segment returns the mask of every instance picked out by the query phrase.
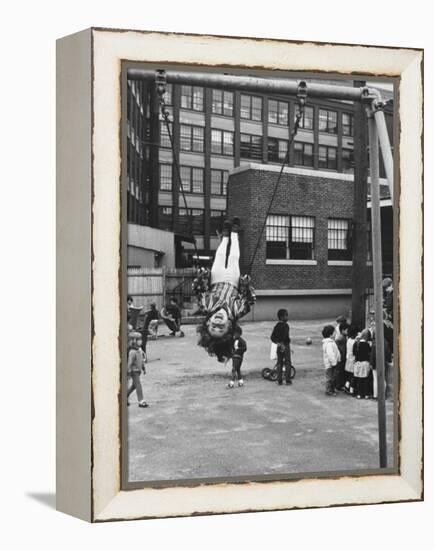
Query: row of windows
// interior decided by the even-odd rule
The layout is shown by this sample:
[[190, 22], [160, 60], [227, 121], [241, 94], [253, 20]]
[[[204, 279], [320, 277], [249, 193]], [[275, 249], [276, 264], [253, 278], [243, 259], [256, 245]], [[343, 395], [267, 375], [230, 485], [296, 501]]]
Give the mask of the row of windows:
[[[266, 259], [275, 259], [311, 260], [315, 258], [315, 218], [307, 216], [295, 216], [271, 215], [267, 217], [266, 232]], [[350, 220], [346, 219], [328, 218], [328, 261], [350, 261], [352, 257], [352, 250]], [[178, 214], [179, 218], [179, 225], [178, 230], [182, 233], [200, 235], [204, 235], [204, 209], [191, 209], [179, 208]], [[159, 225], [162, 229], [173, 230], [173, 206], [159, 206]], [[221, 210], [210, 210], [210, 231], [211, 235], [217, 234], [221, 229], [226, 213]]]
[[[180, 149], [183, 151], [204, 152], [204, 127], [180, 124]], [[211, 154], [234, 157], [234, 132], [215, 129], [211, 129]], [[262, 160], [263, 152], [263, 140], [262, 136], [240, 133], [240, 158]], [[294, 141], [293, 165], [313, 167], [313, 144]], [[321, 145], [318, 148], [318, 168], [322, 169], [337, 170], [337, 147]], [[288, 141], [275, 138], [268, 138], [268, 161], [273, 162], [282, 162], [287, 155]], [[342, 148], [342, 172], [353, 172], [353, 155], [352, 150]], [[162, 121], [160, 146], [171, 148], [171, 144], [166, 125]]]
[[[179, 218], [179, 232], [187, 234], [202, 235], [204, 234], [204, 209], [191, 209], [179, 208], [178, 214]], [[173, 207], [167, 206], [159, 206], [159, 225], [160, 229], [173, 230]], [[220, 210], [210, 210], [210, 235], [216, 235], [221, 229], [227, 212]]]
[[[180, 175], [184, 192], [189, 193], [195, 193], [204, 194], [204, 169], [199, 167], [184, 166], [180, 166]], [[228, 175], [228, 171], [223, 170], [211, 169], [211, 195], [226, 195]], [[172, 164], [160, 164], [160, 190], [165, 191], [171, 191], [173, 181]]]
[[[266, 232], [266, 259], [282, 259], [311, 260], [315, 258], [315, 218], [307, 216], [295, 216], [271, 215], [267, 217]], [[328, 260], [352, 260], [352, 251], [350, 225], [350, 220], [329, 218], [328, 223]]]
[[[211, 113], [229, 117], [234, 116], [234, 92], [219, 90], [212, 90]], [[240, 117], [247, 120], [259, 121], [263, 121], [263, 97], [241, 94]], [[204, 111], [204, 88], [195, 86], [183, 85], [181, 89], [181, 108], [196, 111]], [[289, 126], [289, 103], [284, 101], [268, 99], [268, 123], [285, 126]], [[320, 132], [337, 134], [338, 118], [338, 111], [319, 109], [318, 128]], [[313, 107], [306, 106], [300, 125], [301, 128], [313, 130], [314, 126], [314, 112]], [[348, 136], [353, 136], [353, 115], [349, 113], [342, 113], [342, 134]], [[166, 105], [173, 105], [173, 85], [167, 85], [166, 92], [164, 97]]]

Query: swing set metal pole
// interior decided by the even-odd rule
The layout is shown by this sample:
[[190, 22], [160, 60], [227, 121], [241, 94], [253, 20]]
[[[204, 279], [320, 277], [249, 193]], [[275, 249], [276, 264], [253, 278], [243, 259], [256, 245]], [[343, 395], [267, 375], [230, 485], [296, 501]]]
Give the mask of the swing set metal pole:
[[385, 406], [385, 368], [384, 345], [383, 310], [382, 281], [382, 259], [381, 236], [381, 217], [379, 183], [379, 153], [377, 125], [372, 105], [368, 110], [369, 143], [370, 151], [371, 202], [372, 234], [373, 278], [375, 310], [375, 329], [377, 385], [379, 441], [379, 458], [380, 468], [387, 468], [386, 415]]
[[374, 116], [380, 144], [382, 157], [388, 183], [389, 191], [393, 203], [393, 159], [389, 137], [383, 109], [384, 108], [384, 104], [378, 91], [372, 89], [372, 93], [377, 97], [372, 103], [372, 108]]
[[[219, 89], [232, 89], [250, 92], [258, 92], [274, 94], [289, 94], [296, 95], [299, 85], [298, 81], [285, 78], [275, 78], [267, 79], [259, 77], [241, 76], [226, 74], [191, 72], [178, 71], [172, 70], [162, 71], [146, 69], [130, 68], [127, 77], [136, 80], [155, 80], [157, 74], [164, 74], [167, 83], [203, 86]], [[309, 97], [320, 97], [340, 100], [359, 101], [374, 91], [365, 87], [357, 88], [349, 86], [345, 86], [314, 83], [309, 83], [308, 88]]]

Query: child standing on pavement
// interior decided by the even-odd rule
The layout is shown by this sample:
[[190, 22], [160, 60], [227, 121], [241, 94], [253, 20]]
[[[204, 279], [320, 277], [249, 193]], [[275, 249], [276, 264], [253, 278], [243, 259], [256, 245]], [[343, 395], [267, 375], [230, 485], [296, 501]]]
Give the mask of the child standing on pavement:
[[245, 341], [241, 336], [243, 331], [239, 325], [234, 329], [234, 349], [232, 357], [232, 378], [228, 385], [229, 388], [233, 388], [236, 377], [238, 380], [238, 386], [241, 387], [244, 385], [244, 382], [241, 375], [241, 367], [243, 360], [244, 354], [247, 350], [247, 345]]
[[345, 367], [345, 371], [346, 379], [344, 389], [348, 394], [353, 395], [354, 393], [354, 369], [355, 357], [353, 351], [354, 346], [358, 332], [357, 326], [350, 325], [347, 332], [347, 347]]
[[369, 376], [371, 369], [370, 361], [371, 355], [371, 334], [368, 328], [362, 331], [359, 339], [354, 343], [353, 352], [355, 357], [354, 370], [354, 393], [358, 399], [364, 398], [369, 399], [370, 390], [369, 385]]
[[129, 335], [130, 345], [128, 351], [127, 376], [131, 379], [131, 383], [127, 391], [127, 405], [129, 406], [128, 397], [135, 391], [136, 391], [139, 407], [144, 408], [148, 407], [148, 405], [143, 398], [143, 392], [140, 377], [141, 373], [146, 373], [145, 366], [145, 354], [142, 349], [142, 335], [138, 332], [131, 332]]
[[325, 325], [322, 331], [323, 341], [322, 340], [323, 360], [325, 369], [326, 383], [326, 396], [336, 396], [336, 382], [337, 366], [341, 358], [339, 350], [333, 338], [336, 329], [331, 325]]
[[283, 382], [283, 365], [285, 365], [285, 380], [287, 385], [291, 385], [292, 381], [290, 377], [291, 373], [291, 366], [290, 335], [290, 328], [288, 324], [288, 311], [285, 309], [279, 309], [277, 313], [278, 321], [273, 330], [271, 335], [271, 339], [273, 343], [277, 344], [277, 375], [278, 373], [277, 381], [280, 386]]

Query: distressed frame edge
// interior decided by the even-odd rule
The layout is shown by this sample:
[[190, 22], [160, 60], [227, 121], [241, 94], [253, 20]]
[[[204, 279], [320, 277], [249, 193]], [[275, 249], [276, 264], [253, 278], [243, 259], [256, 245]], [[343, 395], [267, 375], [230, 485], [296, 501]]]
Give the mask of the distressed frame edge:
[[92, 30], [88, 29], [60, 39], [56, 43], [56, 282], [56, 509], [87, 521], [92, 520], [91, 453], [91, 335], [91, 149], [91, 94], [92, 84], [91, 51]]
[[[198, 513], [202, 514], [213, 513], [234, 513], [238, 512], [259, 510], [259, 507], [252, 510], [248, 508], [242, 509], [235, 508], [228, 511], [192, 510], [179, 514], [175, 513], [171, 514], [165, 513], [161, 515], [123, 515], [118, 508], [118, 504], [126, 505], [125, 496], [140, 492], [151, 494], [152, 489], [142, 489], [134, 491], [118, 491], [116, 495], [105, 503], [105, 506], [99, 506], [99, 511], [92, 517], [93, 521], [106, 521], [120, 519], [131, 519], [149, 517], [173, 517], [179, 515], [190, 515]], [[402, 492], [399, 497], [385, 500], [379, 497], [379, 500], [370, 498], [369, 502], [357, 501], [347, 502], [340, 504], [339, 503], [319, 504], [319, 506], [326, 506], [356, 504], [364, 504], [380, 502], [395, 502], [405, 500], [419, 500], [423, 498], [423, 450], [420, 453], [420, 468], [416, 473], [416, 478], [413, 471], [410, 477], [408, 471], [400, 476], [391, 476], [399, 481]], [[412, 56], [412, 63], [418, 56], [420, 64], [423, 59], [423, 53], [419, 50], [411, 50]], [[422, 324], [423, 320], [423, 313], [421, 307], [416, 314]], [[224, 484], [223, 486], [226, 490], [230, 487], [234, 486], [239, 490], [238, 484]], [[422, 424], [419, 427], [419, 441], [422, 442]], [[416, 76], [422, 84], [422, 71], [420, 70]], [[422, 125], [421, 110], [418, 105], [419, 121]], [[418, 236], [419, 240], [418, 244], [422, 244], [422, 231]], [[164, 491], [172, 491], [174, 488], [163, 489], [159, 489], [159, 492]], [[290, 509], [298, 506], [287, 505], [284, 509]], [[376, 483], [378, 484], [382, 476], [376, 476]], [[320, 480], [319, 482], [329, 483], [332, 480]], [[303, 505], [302, 507], [317, 507], [315, 504], [310, 506]], [[419, 172], [422, 168], [422, 163], [419, 161]], [[145, 59], [141, 61], [155, 62], [153, 60]], [[185, 488], [175, 488], [175, 490], [181, 490], [185, 491]], [[329, 45], [333, 48], [339, 48], [340, 46]], [[160, 35], [163, 33], [151, 33], [154, 35]], [[420, 418], [422, 421], [422, 412], [420, 409]], [[423, 91], [420, 106], [422, 106], [423, 96]], [[253, 44], [255, 39], [249, 39]], [[422, 199], [422, 192], [418, 196]], [[405, 72], [402, 71], [401, 79]], [[335, 483], [341, 480], [333, 480]], [[286, 483], [279, 481], [279, 484]], [[93, 28], [93, 33], [97, 30]], [[308, 482], [313, 480], [306, 479]], [[188, 491], [195, 490], [190, 488]], [[196, 40], [200, 37], [195, 37]]]

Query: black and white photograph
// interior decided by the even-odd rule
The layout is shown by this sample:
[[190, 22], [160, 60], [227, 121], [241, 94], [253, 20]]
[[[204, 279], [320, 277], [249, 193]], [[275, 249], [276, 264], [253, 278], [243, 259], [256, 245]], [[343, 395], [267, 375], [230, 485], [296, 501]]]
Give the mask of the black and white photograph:
[[397, 472], [398, 464], [397, 438], [399, 417], [396, 335], [394, 320], [399, 298], [393, 291], [398, 259], [396, 210], [394, 205], [398, 103], [396, 79], [272, 71], [199, 69], [124, 62], [122, 70], [122, 157], [124, 317], [122, 392], [124, 488], [149, 484], [269, 480]]

